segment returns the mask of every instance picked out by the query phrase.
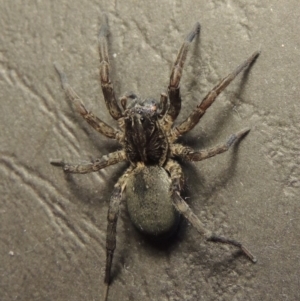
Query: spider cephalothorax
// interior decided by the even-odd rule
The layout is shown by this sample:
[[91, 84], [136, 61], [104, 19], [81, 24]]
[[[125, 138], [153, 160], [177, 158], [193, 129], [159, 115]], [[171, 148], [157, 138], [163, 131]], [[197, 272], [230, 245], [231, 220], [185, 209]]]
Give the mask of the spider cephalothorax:
[[106, 288], [104, 299], [107, 299], [113, 255], [116, 245], [116, 229], [120, 206], [125, 190], [127, 195], [127, 208], [133, 224], [142, 232], [157, 237], [166, 237], [173, 233], [178, 224], [179, 214], [183, 215], [207, 241], [229, 244], [238, 247], [251, 261], [256, 262], [255, 257], [240, 243], [234, 240], [215, 235], [208, 231], [180, 195], [183, 181], [183, 173], [179, 163], [178, 158], [190, 161], [200, 161], [225, 152], [235, 143], [248, 133], [250, 129], [245, 129], [231, 135], [226, 142], [211, 148], [197, 151], [176, 142], [177, 138], [193, 129], [217, 97], [239, 73], [253, 63], [259, 54], [259, 50], [255, 52], [209, 92], [184, 121], [174, 126], [174, 122], [180, 112], [181, 106], [180, 81], [189, 46], [200, 30], [200, 26], [197, 22], [182, 45], [172, 69], [167, 93], [162, 93], [160, 103], [153, 99], [139, 100], [134, 93], [130, 93], [120, 98], [120, 106], [115, 96], [113, 86], [109, 76], [110, 72], [107, 41], [108, 31], [107, 17], [105, 16], [99, 35], [100, 73], [101, 84], [105, 102], [110, 115], [118, 121], [119, 129], [115, 129], [104, 122], [87, 110], [80, 99], [68, 83], [65, 75], [58, 64], [54, 64], [60, 76], [63, 87], [67, 96], [74, 104], [76, 109], [89, 124], [97, 131], [109, 138], [114, 139], [120, 143], [122, 149], [106, 155], [87, 164], [67, 164], [60, 160], [52, 160], [52, 165], [61, 166], [65, 172], [82, 174], [96, 171], [125, 160], [129, 163], [129, 167], [114, 186], [108, 210], [107, 225], [105, 282]]
[[168, 143], [165, 135], [159, 123], [159, 118], [161, 113], [158, 102], [153, 99], [148, 99], [141, 101], [134, 99], [132, 102], [124, 112], [124, 145], [129, 161], [134, 164], [141, 162], [152, 165], [157, 164], [161, 166], [165, 161], [168, 149]]

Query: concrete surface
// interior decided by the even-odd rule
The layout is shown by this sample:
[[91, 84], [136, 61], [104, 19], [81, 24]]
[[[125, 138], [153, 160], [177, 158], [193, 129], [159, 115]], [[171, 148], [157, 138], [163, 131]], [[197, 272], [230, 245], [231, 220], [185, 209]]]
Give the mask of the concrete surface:
[[224, 141], [232, 132], [251, 126], [251, 133], [235, 148], [227, 153], [197, 164], [183, 164], [187, 180], [187, 201], [209, 229], [244, 242], [258, 258], [258, 264], [253, 264], [233, 248], [204, 242], [191, 226], [183, 222], [177, 238], [171, 243], [161, 247], [153, 246], [134, 230], [125, 212], [120, 219], [109, 300], [175, 301], [180, 300], [299, 300], [300, 242], [299, 209], [300, 172], [299, 119], [300, 108], [299, 85], [300, 56], [299, 21], [300, 6], [297, 0], [279, 1], [240, 0], [236, 1], [78, 1], [1, 1], [0, 5], [0, 120], [1, 132], [0, 273], [0, 293], [2, 301], [13, 300], [102, 300], [105, 253], [106, 217], [110, 192], [125, 168], [124, 164], [113, 166], [96, 174], [67, 176], [49, 164], [49, 158], [63, 158], [69, 162], [79, 162], [99, 157], [119, 147], [116, 143], [99, 135], [84, 122], [65, 99], [52, 62], [57, 61], [63, 66], [71, 84], [84, 101], [87, 107], [106, 122], [115, 125], [105, 107], [98, 79], [97, 33], [102, 12], [107, 12], [111, 31], [110, 50], [115, 88], [118, 96], [130, 90], [144, 96], [158, 96], [166, 89], [172, 63], [184, 37], [196, 21], [201, 22], [201, 36], [191, 47], [182, 82], [183, 107], [179, 120], [185, 117], [214, 85], [254, 51], [261, 47], [261, 55], [248, 73], [232, 83], [209, 110], [199, 125], [181, 141], [197, 148], [208, 147]]

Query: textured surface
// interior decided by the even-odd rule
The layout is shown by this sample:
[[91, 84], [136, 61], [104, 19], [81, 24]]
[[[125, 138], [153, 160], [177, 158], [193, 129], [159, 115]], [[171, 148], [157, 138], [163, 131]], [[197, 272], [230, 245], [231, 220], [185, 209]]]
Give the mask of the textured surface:
[[113, 281], [110, 292], [110, 300], [178, 301], [185, 300], [296, 300], [299, 295], [300, 245], [299, 213], [300, 177], [299, 72], [300, 68], [299, 7], [297, 0], [279, 1], [176, 1], [114, 1], [75, 1], [34, 1], [18, 4], [14, 1], [0, 1], [0, 174], [1, 178], [0, 227], [0, 300], [101, 300], [104, 274], [106, 217], [110, 191], [125, 167], [121, 164], [91, 175], [65, 176], [62, 171], [49, 165], [49, 158], [63, 158], [71, 163], [96, 158], [118, 148], [114, 142], [100, 136], [87, 126], [65, 99], [52, 63], [56, 60], [63, 66], [71, 84], [89, 108], [105, 122], [114, 124], [105, 108], [98, 80], [97, 34], [102, 11], [108, 12], [111, 33], [110, 40], [114, 82], [118, 96], [129, 90], [141, 95], [157, 97], [167, 86], [171, 65], [184, 37], [197, 20], [202, 24], [200, 38], [192, 46], [182, 80], [183, 109], [179, 118], [185, 116], [218, 81], [254, 51], [261, 47], [262, 53], [247, 75], [236, 80], [208, 111], [202, 121], [183, 142], [198, 148], [211, 146], [224, 141], [232, 133], [247, 126], [252, 128], [250, 134], [232, 151], [200, 163], [185, 166], [189, 203], [209, 229], [245, 242], [260, 261], [254, 265], [232, 248], [204, 243], [194, 229], [183, 222], [177, 239], [168, 246], [159, 248], [150, 244], [135, 231], [124, 211], [118, 226], [117, 248], [113, 266]]

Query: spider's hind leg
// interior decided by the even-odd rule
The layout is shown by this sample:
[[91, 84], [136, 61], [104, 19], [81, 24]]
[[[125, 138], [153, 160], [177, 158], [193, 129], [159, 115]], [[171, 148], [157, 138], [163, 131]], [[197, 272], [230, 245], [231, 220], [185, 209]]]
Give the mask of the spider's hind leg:
[[108, 291], [110, 282], [110, 278], [112, 262], [115, 248], [116, 248], [116, 231], [118, 218], [119, 214], [120, 206], [122, 199], [123, 193], [125, 189], [128, 176], [134, 168], [130, 166], [115, 185], [111, 196], [107, 218], [108, 224], [107, 222], [106, 243], [106, 260], [105, 275], [104, 282], [106, 287], [104, 300], [106, 301], [108, 296]]
[[173, 204], [178, 211], [186, 218], [207, 241], [232, 245], [238, 248], [254, 263], [257, 261], [253, 255], [244, 245], [237, 241], [220, 236], [214, 235], [211, 231], [207, 230], [203, 224], [199, 219], [193, 212], [186, 202], [182, 198], [180, 195], [183, 176], [182, 170], [179, 164], [173, 160], [169, 160], [166, 164], [164, 168], [168, 171], [171, 177], [171, 184], [170, 189], [171, 197]]

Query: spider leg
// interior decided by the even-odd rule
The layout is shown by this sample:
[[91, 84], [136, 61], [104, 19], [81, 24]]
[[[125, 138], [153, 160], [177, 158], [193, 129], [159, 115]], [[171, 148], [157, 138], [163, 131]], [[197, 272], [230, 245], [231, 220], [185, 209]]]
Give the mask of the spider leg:
[[174, 64], [171, 72], [169, 85], [168, 88], [168, 92], [170, 103], [166, 116], [165, 114], [165, 120], [166, 118], [169, 125], [169, 129], [171, 127], [174, 121], [177, 117], [180, 111], [181, 107], [181, 103], [180, 88], [179, 86], [182, 74], [183, 67], [188, 53], [189, 46], [195, 37], [200, 31], [200, 24], [197, 22], [191, 32], [187, 36], [180, 49]]
[[179, 164], [173, 160], [169, 160], [164, 168], [170, 173], [172, 183], [170, 187], [171, 197], [173, 203], [175, 207], [196, 229], [207, 241], [232, 245], [238, 248], [254, 263], [257, 261], [250, 251], [243, 245], [241, 243], [234, 240], [212, 234], [212, 232], [206, 229], [202, 222], [199, 219], [193, 212], [186, 202], [181, 198], [180, 194], [181, 188], [181, 184], [183, 181], [183, 173], [181, 168]]
[[167, 110], [168, 98], [167, 94], [165, 93], [161, 93], [159, 107], [160, 109], [159, 118], [163, 118]]
[[119, 100], [123, 109], [126, 110], [128, 102], [128, 100], [132, 102], [136, 102], [137, 98], [138, 98], [136, 94], [132, 92], [127, 92], [126, 94], [119, 98]]
[[231, 135], [228, 140], [224, 143], [217, 146], [211, 148], [198, 151], [194, 151], [192, 148], [184, 146], [180, 144], [171, 144], [170, 146], [171, 156], [174, 157], [180, 157], [189, 161], [201, 161], [205, 159], [209, 158], [222, 153], [228, 151], [231, 146], [235, 143], [240, 140], [246, 135], [249, 133], [250, 129], [244, 129], [232, 135]]
[[100, 77], [102, 90], [107, 108], [110, 114], [113, 118], [117, 120], [122, 117], [122, 112], [117, 102], [114, 91], [112, 83], [110, 79], [110, 66], [108, 54], [108, 36], [109, 32], [108, 27], [108, 20], [106, 15], [104, 13], [103, 18], [103, 22], [99, 32], [98, 39], [99, 50], [100, 62]]
[[58, 63], [54, 63], [55, 68], [60, 77], [61, 83], [65, 93], [66, 97], [73, 103], [75, 107], [77, 112], [97, 131], [105, 136], [109, 138], [116, 139], [119, 141], [121, 140], [123, 135], [118, 131], [107, 124], [94, 115], [92, 112], [87, 111], [81, 99], [72, 88], [69, 84], [66, 76], [61, 67]]
[[235, 78], [238, 74], [253, 63], [260, 53], [260, 51], [256, 51], [247, 59], [241, 64], [231, 73], [221, 80], [219, 84], [214, 87], [204, 98], [201, 102], [193, 111], [188, 117], [188, 118], [176, 127], [171, 130], [172, 141], [174, 141], [180, 136], [186, 133], [195, 127], [201, 118], [217, 97]]
[[108, 166], [127, 160], [126, 155], [124, 150], [120, 150], [122, 151], [118, 151], [104, 155], [101, 159], [97, 159], [93, 162], [92, 162], [85, 164], [68, 164], [66, 163], [62, 160], [51, 160], [50, 163], [55, 166], [62, 167], [65, 173], [74, 173], [85, 174], [87, 173], [99, 171], [99, 170], [107, 167]]
[[108, 292], [110, 279], [110, 275], [113, 256], [116, 245], [116, 230], [119, 213], [120, 203], [121, 205], [122, 197], [123, 193], [126, 186], [126, 181], [129, 173], [132, 171], [133, 167], [129, 167], [127, 170], [114, 186], [113, 192], [110, 200], [108, 214], [107, 218], [108, 224], [107, 223], [106, 246], [106, 262], [104, 283], [106, 284], [105, 296], [104, 300], [106, 301], [108, 296]]

